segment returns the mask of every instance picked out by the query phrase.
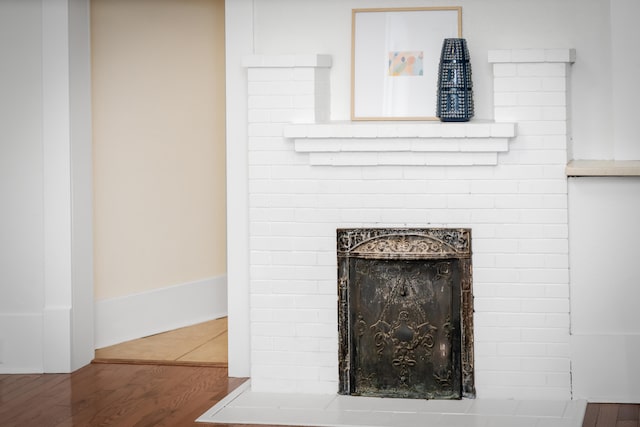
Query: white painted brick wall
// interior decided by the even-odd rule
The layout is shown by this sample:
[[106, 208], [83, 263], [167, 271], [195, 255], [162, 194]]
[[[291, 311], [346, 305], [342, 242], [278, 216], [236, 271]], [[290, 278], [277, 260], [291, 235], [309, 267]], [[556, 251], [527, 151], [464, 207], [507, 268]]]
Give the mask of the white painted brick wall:
[[[252, 387], [257, 391], [323, 393], [336, 393], [338, 386], [337, 354], [336, 229], [346, 227], [470, 227], [472, 231], [475, 305], [475, 365], [477, 394], [479, 398], [570, 399], [567, 191], [566, 177], [568, 64], [574, 59], [571, 51], [561, 49], [491, 51], [488, 56], [494, 67], [495, 123], [472, 122], [465, 124], [420, 123], [392, 124], [367, 123], [317, 124], [328, 120], [330, 60], [323, 56], [247, 58], [249, 94], [249, 166]], [[493, 150], [493, 165], [472, 166], [486, 160], [480, 154], [459, 149], [473, 144]], [[512, 138], [513, 128], [503, 122], [516, 122], [518, 134], [500, 149], [496, 138]]]

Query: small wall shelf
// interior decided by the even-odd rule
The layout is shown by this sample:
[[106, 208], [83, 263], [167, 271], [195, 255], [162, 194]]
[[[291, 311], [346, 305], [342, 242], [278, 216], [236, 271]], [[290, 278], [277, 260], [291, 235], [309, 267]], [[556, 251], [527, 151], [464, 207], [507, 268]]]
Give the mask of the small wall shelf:
[[640, 176], [640, 160], [630, 160], [626, 161], [616, 160], [574, 160], [569, 162], [566, 168], [566, 175], [570, 177], [593, 177], [598, 176], [605, 177]]

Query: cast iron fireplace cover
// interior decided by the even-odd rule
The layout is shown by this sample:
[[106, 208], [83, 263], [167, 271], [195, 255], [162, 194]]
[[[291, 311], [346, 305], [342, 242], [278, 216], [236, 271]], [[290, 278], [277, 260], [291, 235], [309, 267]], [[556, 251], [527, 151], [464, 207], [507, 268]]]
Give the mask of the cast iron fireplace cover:
[[456, 399], [475, 396], [473, 368], [473, 305], [471, 271], [471, 229], [419, 228], [337, 229], [338, 281], [339, 303], [338, 309], [340, 394], [368, 396], [434, 399]]

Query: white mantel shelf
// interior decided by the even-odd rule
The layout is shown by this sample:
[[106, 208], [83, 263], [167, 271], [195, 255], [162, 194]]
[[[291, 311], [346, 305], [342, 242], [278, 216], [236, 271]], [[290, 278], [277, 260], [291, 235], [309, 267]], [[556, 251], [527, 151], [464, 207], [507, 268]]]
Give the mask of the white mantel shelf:
[[612, 177], [618, 177], [627, 176], [629, 177], [640, 176], [640, 161], [636, 160], [621, 161], [619, 160], [573, 160], [566, 166], [566, 175], [572, 177], [587, 177], [591, 176]]
[[489, 121], [451, 122], [428, 121], [420, 122], [406, 122], [382, 121], [380, 122], [338, 122], [307, 124], [289, 124], [284, 127], [283, 136], [287, 139], [294, 141], [295, 152], [309, 153], [309, 161], [311, 165], [353, 166], [394, 165], [496, 165], [498, 153], [508, 151], [508, 141], [516, 135], [516, 125], [512, 123], [497, 123]]

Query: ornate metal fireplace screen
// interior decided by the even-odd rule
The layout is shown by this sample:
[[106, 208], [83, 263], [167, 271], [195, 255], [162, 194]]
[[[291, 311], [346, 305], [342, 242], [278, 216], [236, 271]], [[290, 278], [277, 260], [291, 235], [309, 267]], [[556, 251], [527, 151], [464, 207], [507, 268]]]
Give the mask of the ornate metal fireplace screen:
[[338, 229], [337, 237], [339, 308], [339, 358], [340, 394], [370, 396], [437, 399], [459, 399], [463, 397], [475, 397], [473, 366], [473, 305], [471, 271], [471, 229]]

